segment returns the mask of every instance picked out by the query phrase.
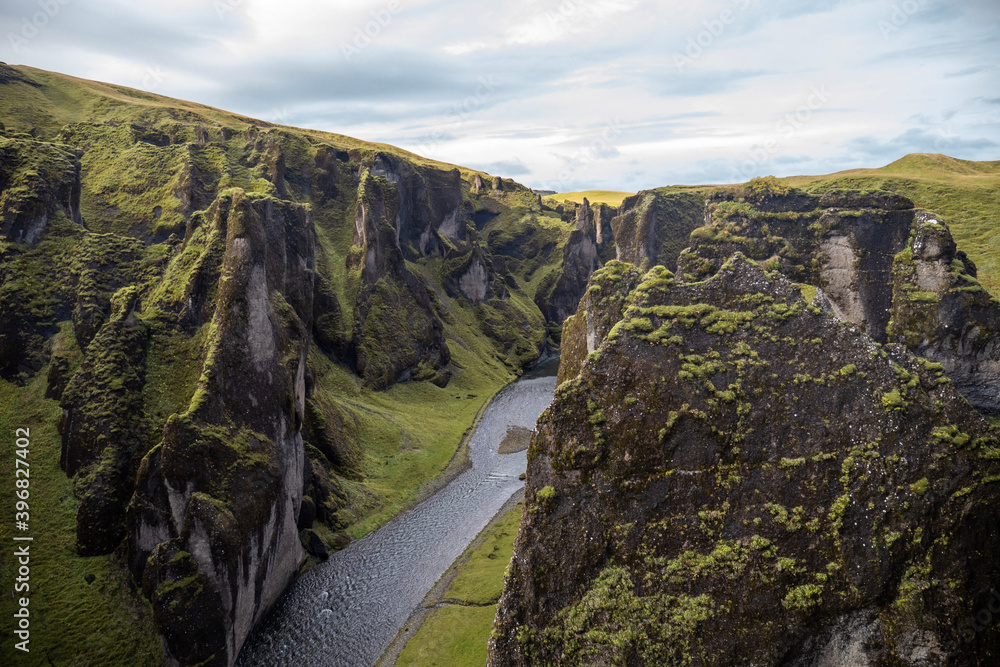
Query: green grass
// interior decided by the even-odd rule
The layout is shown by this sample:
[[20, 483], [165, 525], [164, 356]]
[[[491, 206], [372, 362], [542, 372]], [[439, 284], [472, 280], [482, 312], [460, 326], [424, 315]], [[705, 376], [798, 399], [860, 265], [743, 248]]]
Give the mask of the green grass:
[[551, 195], [548, 198], [561, 202], [569, 201], [581, 205], [585, 197], [591, 204], [604, 203], [610, 206], [619, 207], [624, 199], [635, 194], [631, 192], [613, 191], [596, 191], [586, 191], [562, 193]]
[[490, 529], [482, 543], [469, 554], [469, 558], [444, 595], [444, 601], [470, 605], [482, 605], [493, 604], [498, 601], [503, 588], [504, 572], [512, 556], [513, 546], [521, 517], [521, 504], [506, 514]]
[[959, 249], [964, 250], [977, 264], [980, 281], [993, 296], [1000, 296], [1000, 161], [980, 162], [961, 160], [938, 154], [911, 154], [879, 169], [858, 169], [820, 176], [802, 176], [780, 179], [788, 184], [816, 191], [838, 188], [849, 189], [882, 189], [897, 192], [911, 198], [916, 206], [938, 213], [951, 230]]
[[486, 531], [481, 542], [457, 560], [458, 572], [442, 598], [446, 604], [435, 609], [404, 648], [396, 662], [397, 666], [417, 666], [480, 667], [486, 663], [487, 645], [498, 601], [503, 588], [504, 574], [512, 555], [513, 544], [521, 517], [523, 504], [519, 503]]
[[351, 411], [357, 422], [359, 440], [364, 444], [364, 481], [342, 480], [351, 500], [349, 510], [357, 520], [346, 532], [353, 538], [360, 538], [385, 523], [417, 498], [422, 487], [442, 472], [455, 454], [456, 448], [482, 406], [514, 376], [501, 369], [481, 364], [459, 345], [453, 348], [457, 363], [464, 362], [469, 372], [459, 372], [444, 389], [429, 383], [409, 383], [396, 385], [381, 393], [363, 387], [358, 379], [314, 349], [310, 356], [310, 366], [316, 375], [316, 392], [327, 392], [330, 398]]
[[408, 643], [401, 653], [396, 663], [397, 667], [412, 666], [468, 667], [485, 665], [487, 658], [487, 642], [497, 606], [473, 607], [449, 605], [437, 610], [427, 619], [415, 638]]
[[[0, 575], [8, 592], [12, 590], [14, 571], [12, 525], [14, 506], [14, 441], [16, 428], [30, 428], [30, 531], [18, 534], [35, 537], [30, 544], [30, 655], [14, 650], [10, 620], [15, 610], [13, 594], [5, 594], [0, 602], [0, 613], [5, 623], [0, 659], [1, 664], [47, 664], [154, 665], [163, 659], [147, 603], [136, 593], [121, 555], [82, 557], [75, 553], [76, 501], [72, 492], [72, 481], [59, 469], [60, 439], [55, 426], [61, 414], [57, 401], [44, 398], [45, 371], [22, 389], [0, 379], [0, 453], [0, 464], [3, 468], [0, 502], [3, 507], [0, 540], [6, 546], [0, 562]], [[94, 577], [93, 583], [87, 583], [88, 574]], [[85, 655], [86, 663], [78, 662]]]

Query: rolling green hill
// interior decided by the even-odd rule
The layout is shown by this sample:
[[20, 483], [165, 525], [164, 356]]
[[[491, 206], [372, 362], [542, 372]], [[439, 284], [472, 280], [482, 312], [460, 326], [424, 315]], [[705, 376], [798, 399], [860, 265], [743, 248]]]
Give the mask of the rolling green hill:
[[[199, 462], [169, 463], [194, 442], [212, 443], [203, 455], [229, 461], [231, 473], [198, 482], [194, 497], [211, 499], [210, 521], [279, 511], [281, 501], [260, 493], [243, 496], [232, 491], [233, 476], [266, 464], [285, 471], [284, 459], [233, 443], [271, 442], [272, 452], [303, 447], [307, 470], [285, 470], [310, 509], [285, 529], [315, 558], [379, 526], [421, 495], [429, 482], [464, 462], [456, 447], [488, 398], [546, 350], [548, 328], [535, 300], [537, 288], [559, 265], [571, 228], [520, 184], [342, 135], [279, 126], [206, 106], [26, 67], [0, 66], [0, 372], [7, 427], [33, 427], [33, 458], [40, 476], [32, 507], [59, 543], [37, 561], [35, 607], [46, 619], [31, 635], [59, 665], [82, 650], [94, 664], [134, 664], [133, 657], [160, 653], [150, 629], [186, 628], [175, 604], [192, 596], [176, 582], [192, 581], [225, 595], [243, 594], [185, 555], [188, 524], [160, 525], [154, 469], [169, 465], [178, 478], [199, 478]], [[273, 415], [241, 413], [246, 385], [270, 382], [277, 393]], [[173, 561], [160, 563], [137, 536], [153, 530], [177, 531]], [[261, 336], [278, 342], [269, 370], [244, 370], [242, 354], [252, 354]], [[288, 542], [241, 556], [273, 564]], [[251, 286], [263, 270], [270, 297], [261, 300]], [[163, 584], [135, 594], [143, 579], [162, 578]], [[12, 451], [5, 448], [1, 463], [13, 467]], [[292, 429], [268, 431], [268, 424], [288, 423]], [[215, 555], [220, 569], [238, 561]], [[82, 642], [60, 641], [77, 632]], [[215, 602], [201, 609], [212, 618]], [[7, 486], [0, 497], [14, 503]]]
[[780, 179], [789, 184], [818, 192], [835, 189], [885, 190], [902, 194], [912, 199], [916, 205], [939, 214], [948, 224], [960, 249], [964, 250], [978, 265], [981, 283], [994, 295], [1000, 295], [1000, 161], [982, 162], [967, 161], [936, 154], [910, 154], [882, 168], [852, 170], [821, 176], [803, 176]]
[[[624, 251], [638, 264], [675, 263], [703, 218], [713, 185], [638, 192], [592, 191], [540, 197], [514, 181], [333, 133], [277, 125], [190, 102], [0, 62], [0, 397], [3, 432], [31, 428], [32, 532], [48, 541], [32, 562], [33, 639], [56, 665], [82, 658], [94, 664], [153, 663], [160, 657], [159, 632], [173, 657], [191, 663], [229, 658], [237, 646], [217, 643], [233, 633], [232, 603], [250, 596], [253, 619], [240, 619], [239, 627], [251, 627], [297, 570], [375, 529], [464, 465], [460, 441], [490, 397], [541, 355], [557, 350], [561, 325], [551, 313], [574, 305], [593, 268]], [[883, 168], [780, 179], [813, 194], [834, 190], [886, 190], [903, 194], [946, 219], [959, 245], [978, 266], [980, 283], [1000, 295], [1000, 162], [969, 162], [938, 155], [910, 155]], [[14, 470], [14, 450], [4, 447], [0, 464]], [[5, 485], [0, 502], [13, 507], [12, 487]], [[0, 539], [11, 540], [13, 527], [0, 523]], [[10, 560], [4, 559], [0, 576], [12, 576]]]
[[558, 203], [569, 201], [581, 205], [585, 197], [590, 203], [595, 204], [603, 203], [613, 207], [619, 207], [623, 200], [634, 193], [615, 191], [606, 191], [593, 190], [576, 192], [560, 193], [547, 197]]

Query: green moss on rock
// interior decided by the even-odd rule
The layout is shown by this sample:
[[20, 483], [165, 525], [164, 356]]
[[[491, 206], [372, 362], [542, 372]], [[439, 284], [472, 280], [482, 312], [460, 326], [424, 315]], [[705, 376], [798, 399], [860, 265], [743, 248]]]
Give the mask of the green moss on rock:
[[[974, 645], [957, 642], [952, 630], [975, 601], [983, 578], [996, 567], [996, 557], [980, 548], [1000, 536], [1000, 526], [989, 508], [997, 501], [996, 466], [967, 445], [988, 432], [990, 426], [949, 387], [937, 384], [922, 363], [899, 346], [879, 347], [856, 328], [806, 310], [799, 288], [738, 256], [707, 281], [630, 294], [618, 322], [649, 321], [654, 330], [666, 308], [694, 308], [684, 339], [683, 349], [650, 343], [648, 326], [616, 325], [591, 357], [562, 384], [551, 407], [540, 420], [529, 456], [527, 494], [554, 494], [549, 510], [525, 513], [491, 641], [490, 665], [557, 664], [783, 664], [790, 656], [825, 650], [854, 636], [840, 624], [860, 613], [871, 618], [883, 643], [860, 648], [874, 663], [911, 651], [913, 632], [930, 633], [940, 650], [967, 660], [1000, 653], [998, 634], [988, 630]], [[700, 325], [708, 308], [747, 316], [747, 325], [715, 330]], [[953, 444], [954, 435], [940, 424], [957, 424], [971, 438], [961, 449]], [[932, 573], [899, 578], [899, 573], [929, 563]], [[590, 301], [586, 317], [599, 317], [603, 312]], [[810, 341], [823, 340], [822, 355]]]

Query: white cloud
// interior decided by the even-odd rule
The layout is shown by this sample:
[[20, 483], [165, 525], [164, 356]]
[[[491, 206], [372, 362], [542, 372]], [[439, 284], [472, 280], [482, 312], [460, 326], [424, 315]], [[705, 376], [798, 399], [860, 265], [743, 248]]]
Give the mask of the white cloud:
[[[0, 40], [0, 59], [138, 87], [254, 116], [390, 143], [454, 163], [500, 169], [513, 165], [519, 180], [535, 187], [553, 183], [630, 190], [676, 182], [717, 181], [744, 174], [749, 161], [759, 173], [825, 172], [892, 161], [899, 151], [940, 149], [968, 159], [1000, 159], [1000, 45], [995, 41], [1000, 15], [994, 0], [971, 0], [960, 5], [942, 0], [715, 0], [667, 4], [644, 0], [516, 0], [499, 4], [435, 0], [219, 0], [231, 9], [219, 14], [211, 1], [177, 0], [152, 7], [123, 0], [93, 0], [68, 4], [16, 52], [10, 40]], [[37, 9], [37, 0], [9, 0], [0, 7], [0, 23], [16, 28]], [[593, 150], [612, 120], [621, 131], [600, 150]], [[815, 89], [829, 91], [829, 99], [809, 108]], [[358, 49], [348, 59], [342, 45]], [[484, 94], [481, 80], [493, 81]]]
[[477, 51], [510, 47], [531, 47], [561, 42], [573, 36], [588, 34], [599, 36], [607, 27], [606, 21], [617, 15], [633, 11], [639, 4], [638, 0], [597, 0], [589, 2], [582, 0], [556, 0], [552, 1], [525, 0], [510, 9], [507, 25], [491, 40], [477, 39], [457, 42], [445, 45], [442, 50], [450, 55], [463, 55]]

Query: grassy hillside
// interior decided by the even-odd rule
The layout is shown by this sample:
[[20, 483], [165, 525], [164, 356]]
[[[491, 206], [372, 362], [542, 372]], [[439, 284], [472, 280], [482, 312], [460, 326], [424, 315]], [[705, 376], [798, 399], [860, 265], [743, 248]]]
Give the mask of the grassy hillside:
[[630, 196], [635, 193], [616, 191], [606, 191], [593, 190], [587, 191], [561, 193], [551, 195], [547, 198], [559, 203], [568, 202], [582, 204], [584, 197], [592, 204], [603, 203], [613, 207], [618, 207], [626, 197]]
[[934, 211], [948, 224], [960, 249], [964, 250], [978, 265], [980, 282], [995, 296], [1000, 296], [1000, 161], [973, 162], [936, 154], [912, 154], [881, 168], [852, 170], [821, 176], [801, 176], [782, 179], [786, 183], [812, 191], [835, 189], [881, 189], [900, 193], [912, 199], [918, 207]]
[[[192, 405], [211, 333], [209, 324], [177, 317], [191, 309], [192, 285], [209, 284], [223, 247], [209, 232], [216, 202], [240, 190], [256, 200], [304, 205], [311, 215], [316, 236], [315, 274], [325, 299], [320, 340], [313, 340], [309, 358], [311, 392], [308, 453], [325, 467], [336, 496], [328, 505], [333, 517], [313, 527], [325, 545], [336, 545], [371, 532], [420, 496], [422, 488], [448, 468], [465, 433], [489, 398], [535, 358], [546, 337], [545, 321], [533, 300], [538, 286], [559, 264], [571, 227], [540, 205], [531, 190], [507, 180], [495, 191], [487, 174], [415, 156], [395, 147], [317, 131], [280, 126], [198, 104], [30, 68], [0, 65], [0, 203], [8, 221], [35, 206], [54, 208], [40, 241], [30, 246], [0, 236], [0, 341], [10, 371], [0, 382], [4, 433], [23, 425], [38, 433], [32, 466], [38, 475], [31, 508], [49, 542], [32, 575], [38, 644], [73, 646], [90, 664], [153, 664], [159, 654], [150, 612], [124, 567], [124, 547], [109, 555], [82, 557], [76, 552], [76, 507], [104, 463], [85, 468], [72, 480], [60, 468], [60, 399], [47, 390], [76, 373], [93, 338], [108, 320], [113, 297], [135, 289], [142, 299], [137, 315], [148, 336], [132, 428], [150, 449], [158, 443], [167, 419]], [[444, 387], [428, 382], [403, 382], [377, 392], [352, 370], [357, 298], [362, 289], [354, 236], [359, 172], [387, 161], [410, 174], [413, 192], [458, 174], [462, 210], [471, 216], [461, 244], [437, 235], [442, 252], [423, 254], [399, 239], [407, 260], [398, 265], [426, 288], [450, 353], [450, 381]], [[494, 296], [475, 303], [457, 293], [457, 275], [475, 252], [481, 253], [494, 275]], [[115, 392], [122, 390], [111, 365], [99, 371], [109, 401], [83, 409], [114, 421]], [[51, 192], [59, 178], [72, 180], [72, 160], [79, 160], [79, 212]], [[0, 503], [13, 508], [12, 485], [2, 486]], [[419, 201], [400, 215], [430, 217]], [[121, 358], [101, 353], [92, 363], [122, 364]], [[10, 577], [11, 559], [0, 559], [0, 575]], [[69, 627], [82, 638], [79, 642], [62, 642]], [[73, 657], [53, 652], [50, 658], [60, 665]], [[9, 540], [10, 523], [5, 519], [0, 537]], [[487, 185], [475, 192], [476, 175]], [[5, 638], [2, 658], [13, 649]], [[0, 606], [8, 614], [10, 598]]]
[[5, 89], [5, 95], [0, 96], [0, 117], [8, 130], [30, 133], [35, 136], [55, 136], [67, 125], [79, 123], [107, 123], [112, 125], [128, 122], [187, 125], [198, 123], [244, 129], [249, 126], [283, 129], [302, 137], [317, 139], [347, 149], [379, 150], [396, 155], [418, 164], [447, 169], [458, 168], [465, 174], [485, 173], [425, 158], [388, 144], [364, 141], [335, 133], [285, 126], [236, 114], [205, 105], [111, 84], [88, 80], [26, 66], [11, 67], [0, 65], [0, 81], [13, 79], [17, 87]]
[[520, 503], [495, 521], [455, 563], [443, 579], [451, 581], [442, 595], [431, 603], [436, 606], [402, 650], [395, 664], [399, 666], [418, 667], [425, 665], [447, 665], [451, 667], [478, 667], [486, 663], [487, 644], [496, 610], [496, 605], [503, 590], [504, 574], [512, 555], [514, 542], [524, 506]]

